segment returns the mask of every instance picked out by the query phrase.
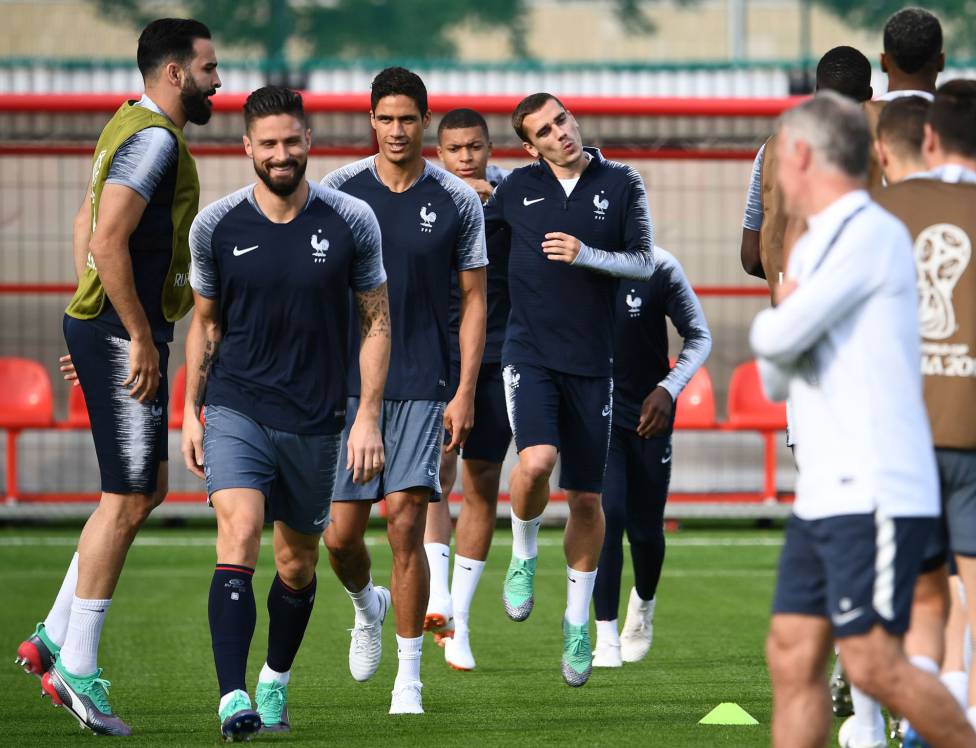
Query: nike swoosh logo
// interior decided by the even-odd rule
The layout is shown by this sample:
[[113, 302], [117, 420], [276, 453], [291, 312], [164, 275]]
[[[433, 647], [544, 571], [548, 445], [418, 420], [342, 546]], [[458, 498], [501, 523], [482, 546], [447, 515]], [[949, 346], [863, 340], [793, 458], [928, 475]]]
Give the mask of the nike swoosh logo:
[[523, 206], [527, 207], [539, 202], [545, 200], [545, 198], [540, 198], [529, 200], [526, 196], [523, 199]]
[[427, 475], [430, 477], [432, 477], [436, 476], [436, 471], [432, 471], [428, 469], [427, 471]]
[[835, 614], [831, 616], [832, 621], [835, 626], [843, 626], [859, 618], [864, 612], [863, 607], [858, 607], [845, 613]]
[[666, 457], [662, 457], [661, 462], [661, 464], [665, 464], [671, 461], [672, 457], [672, 454], [668, 454]]
[[319, 520], [314, 521], [313, 524], [316, 526], [321, 526], [326, 522], [328, 518], [326, 517]]
[[257, 249], [260, 245], [255, 245], [247, 248], [239, 249], [236, 245], [232, 251], [234, 256], [240, 256]]
[[569, 578], [569, 581], [576, 584], [577, 580], [573, 578]]
[[442, 551], [442, 557], [449, 558], [449, 554], [447, 553], [443, 553]]
[[472, 571], [472, 567], [468, 567], [460, 564], [458, 564], [459, 567], [463, 569], [468, 571]]
[[611, 408], [605, 406], [602, 411], [602, 415], [605, 417], [610, 415], [611, 413]]

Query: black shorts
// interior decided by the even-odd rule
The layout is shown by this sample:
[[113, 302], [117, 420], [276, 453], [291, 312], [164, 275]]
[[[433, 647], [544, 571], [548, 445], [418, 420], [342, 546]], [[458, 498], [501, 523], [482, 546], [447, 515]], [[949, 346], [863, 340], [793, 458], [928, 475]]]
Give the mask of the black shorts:
[[[480, 368], [476, 387], [474, 425], [460, 452], [461, 459], [479, 460], [491, 463], [502, 464], [508, 451], [512, 436], [506, 410], [504, 385], [500, 363], [482, 363]], [[460, 363], [452, 360], [451, 365], [448, 401], [453, 397], [458, 384]], [[450, 443], [450, 434], [445, 433], [444, 444]]]
[[152, 494], [157, 486], [159, 463], [168, 460], [167, 412], [168, 408], [168, 383], [167, 370], [169, 350], [167, 343], [157, 342], [161, 377], [154, 400], [141, 402], [131, 397], [129, 388], [121, 386], [129, 374], [129, 340], [112, 335], [93, 322], [78, 319], [65, 315], [63, 322], [64, 336], [85, 397], [101, 478], [101, 492], [120, 494]]
[[888, 518], [873, 514], [854, 514], [807, 520], [792, 516], [788, 522], [784, 547], [781, 555], [773, 607], [773, 614], [803, 614], [826, 618], [832, 622], [835, 638], [862, 635], [878, 624], [893, 635], [900, 636], [908, 630], [915, 582], [920, 569], [926, 543], [938, 519], [930, 517], [908, 517]]
[[672, 435], [669, 433], [645, 439], [632, 430], [613, 425], [604, 479], [602, 499], [605, 515], [624, 520], [613, 524], [626, 528], [628, 539], [633, 543], [648, 543], [663, 532], [663, 515], [670, 485], [672, 453]]
[[510, 364], [503, 368], [508, 415], [517, 450], [539, 445], [552, 445], [561, 453], [560, 487], [566, 490], [602, 493], [611, 425], [613, 381], [611, 377], [589, 377], [566, 374], [536, 365]]
[[976, 557], [976, 451], [947, 449], [935, 449], [939, 478], [942, 507], [942, 517], [930, 540], [925, 554], [924, 571], [931, 571], [939, 567], [956, 554], [968, 557]]

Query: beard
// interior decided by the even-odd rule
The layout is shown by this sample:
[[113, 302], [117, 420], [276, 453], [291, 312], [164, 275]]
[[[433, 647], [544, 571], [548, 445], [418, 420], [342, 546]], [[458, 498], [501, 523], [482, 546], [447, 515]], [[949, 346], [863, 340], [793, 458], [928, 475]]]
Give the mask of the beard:
[[294, 168], [294, 173], [292, 177], [280, 178], [276, 180], [271, 176], [269, 168], [254, 162], [255, 173], [272, 193], [280, 197], [287, 197], [293, 194], [301, 183], [305, 176], [307, 165], [307, 159], [300, 161], [296, 159], [290, 159], [287, 161], [279, 164], [275, 164], [271, 166], [290, 166]]
[[181, 102], [188, 121], [194, 124], [203, 125], [208, 123], [212, 115], [212, 105], [207, 99], [216, 93], [216, 89], [206, 92], [201, 90], [193, 79], [188, 77], [186, 83], [180, 93]]

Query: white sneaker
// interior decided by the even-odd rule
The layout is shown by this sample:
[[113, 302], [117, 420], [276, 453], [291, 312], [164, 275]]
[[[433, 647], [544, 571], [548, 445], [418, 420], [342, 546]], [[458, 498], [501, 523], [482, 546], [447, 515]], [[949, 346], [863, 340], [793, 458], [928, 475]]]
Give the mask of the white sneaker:
[[419, 681], [412, 681], [399, 686], [394, 686], [389, 714], [424, 714], [421, 695], [422, 683]]
[[862, 734], [857, 734], [855, 730], [854, 716], [847, 718], [842, 724], [838, 733], [838, 743], [841, 748], [884, 748], [888, 745], [887, 736], [885, 735], [883, 721], [881, 724], [881, 730], [877, 735], [871, 736], [866, 736]]
[[470, 648], [469, 635], [467, 631], [455, 631], [453, 637], [444, 639], [445, 660], [450, 667], [456, 670], [465, 671], [470, 671], [474, 669], [476, 665]]
[[625, 622], [620, 637], [621, 654], [623, 662], [638, 662], [646, 656], [652, 644], [653, 636], [653, 618], [656, 600], [642, 601], [633, 587], [630, 594]]
[[593, 653], [592, 666], [594, 667], [615, 668], [622, 667], [623, 663], [621, 655], [621, 645], [618, 643], [612, 643], [598, 640], [596, 648]]
[[453, 620], [452, 599], [449, 595], [436, 597], [432, 595], [429, 600], [423, 626], [424, 632], [439, 632], [452, 624]]
[[380, 600], [380, 613], [377, 619], [370, 623], [356, 623], [351, 631], [351, 642], [349, 652], [349, 667], [352, 677], [357, 681], [366, 681], [374, 675], [380, 663], [382, 652], [382, 627], [391, 604], [391, 596], [389, 590], [381, 586], [376, 586], [375, 590]]

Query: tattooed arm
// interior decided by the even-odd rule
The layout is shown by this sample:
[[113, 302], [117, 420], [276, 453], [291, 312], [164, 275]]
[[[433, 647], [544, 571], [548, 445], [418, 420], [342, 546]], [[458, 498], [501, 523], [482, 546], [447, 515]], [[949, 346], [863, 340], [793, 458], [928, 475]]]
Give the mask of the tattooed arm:
[[385, 462], [382, 436], [379, 427], [379, 420], [388, 368], [391, 345], [389, 306], [386, 282], [372, 289], [354, 292], [361, 330], [361, 342], [359, 358], [361, 381], [360, 403], [356, 418], [349, 435], [347, 469], [353, 470], [353, 482], [366, 484], [382, 470]]
[[203, 428], [200, 418], [207, 383], [211, 367], [217, 355], [221, 337], [219, 318], [219, 302], [215, 299], [209, 299], [194, 291], [194, 310], [186, 338], [186, 391], [181, 446], [187, 470], [203, 480]]

